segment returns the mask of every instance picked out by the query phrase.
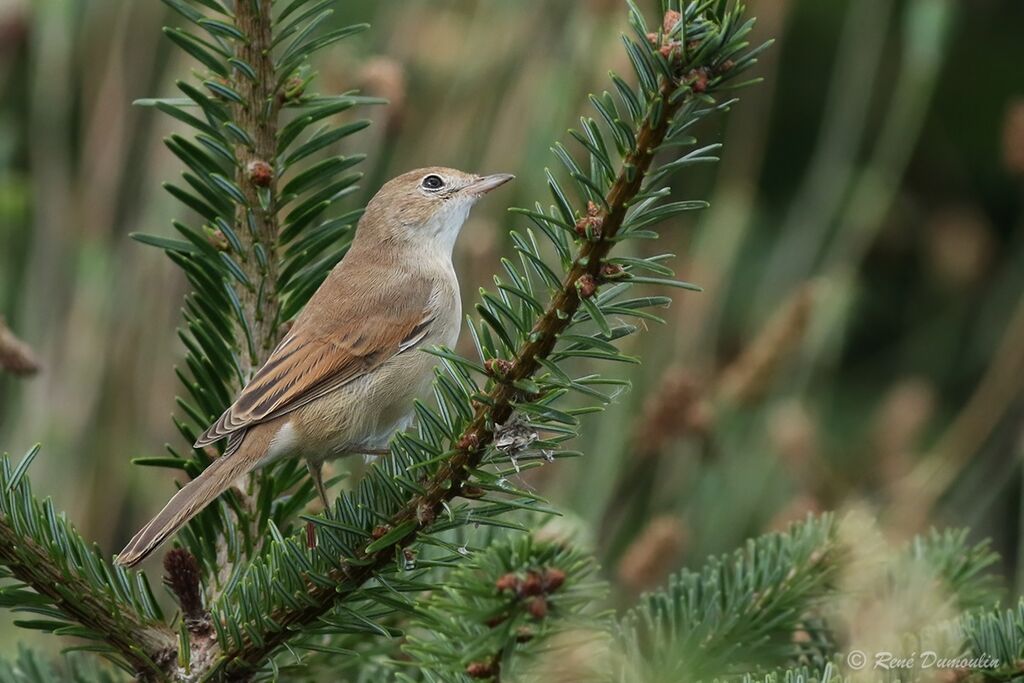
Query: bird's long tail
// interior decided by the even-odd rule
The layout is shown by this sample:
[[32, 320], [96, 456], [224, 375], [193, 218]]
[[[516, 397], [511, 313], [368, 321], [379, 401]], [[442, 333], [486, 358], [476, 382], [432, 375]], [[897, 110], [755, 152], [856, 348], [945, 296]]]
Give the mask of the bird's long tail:
[[217, 459], [196, 478], [179, 490], [156, 516], [142, 528], [118, 555], [116, 562], [131, 568], [141, 562], [191, 519], [233, 484], [236, 479], [254, 469], [259, 463], [262, 453], [251, 447], [244, 441], [234, 453], [230, 448], [224, 455]]

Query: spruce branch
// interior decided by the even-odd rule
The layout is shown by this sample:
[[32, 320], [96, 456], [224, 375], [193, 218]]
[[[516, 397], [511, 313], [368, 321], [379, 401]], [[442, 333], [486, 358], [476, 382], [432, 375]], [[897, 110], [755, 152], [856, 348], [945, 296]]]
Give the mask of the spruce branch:
[[[744, 675], [749, 680], [790, 680], [789, 675], [763, 678], [770, 672], [805, 666], [804, 673], [828, 673], [832, 663], [846, 653], [837, 644], [845, 623], [856, 616], [849, 613], [866, 604], [872, 632], [902, 625], [884, 623], [870, 605], [899, 605], [900, 616], [919, 610], [922, 618], [905, 620], [912, 632], [895, 631], [886, 645], [894, 652], [909, 642], [912, 650], [930, 649], [950, 659], [968, 653], [1000, 658], [1005, 672], [1020, 659], [1022, 637], [1006, 637], [1021, 614], [991, 612], [997, 593], [987, 572], [997, 559], [986, 542], [970, 545], [966, 530], [930, 531], [889, 553], [870, 542], [855, 513], [837, 522], [830, 514], [792, 525], [785, 532], [769, 534], [748, 541], [744, 547], [726, 556], [710, 558], [700, 570], [678, 572], [661, 589], [646, 595], [620, 621], [611, 640], [625, 648], [613, 677], [615, 681], [712, 680]], [[984, 606], [990, 610], [971, 612], [936, 627], [931, 621], [940, 610], [935, 598], [950, 603], [955, 615]], [[850, 586], [849, 577], [875, 573], [878, 580], [869, 585]], [[980, 663], [976, 670], [987, 674], [992, 667]]]
[[144, 575], [129, 572], [108, 562], [96, 547], [90, 547], [49, 501], [41, 502], [34, 497], [25, 471], [38, 451], [38, 446], [15, 469], [7, 456], [0, 459], [0, 578], [14, 579], [15, 583], [0, 587], [0, 606], [35, 615], [35, 619], [16, 622], [19, 626], [87, 639], [93, 643], [91, 648], [125, 670], [145, 680], [165, 680], [166, 671], [175, 661], [176, 639], [162, 621], [162, 615]]
[[[565, 273], [560, 279], [544, 261], [531, 230], [524, 236], [513, 233], [525, 269], [504, 262], [511, 283], [499, 283], [499, 294], [484, 293], [480, 306], [481, 326], [473, 329], [480, 360], [463, 359], [444, 349], [435, 350], [444, 367], [434, 387], [439, 410], [416, 404], [419, 435], [399, 434], [392, 445], [392, 457], [375, 464], [354, 492], [342, 496], [328, 516], [307, 519], [317, 526], [319, 545], [311, 549], [302, 537], [276, 534], [265, 555], [254, 561], [212, 608], [218, 636], [206, 678], [252, 676], [280, 647], [356, 600], [365, 599], [370, 581], [402, 582], [391, 569], [413, 541], [438, 543], [437, 532], [469, 522], [501, 524], [500, 515], [537, 504], [537, 498], [508, 486], [504, 472], [490, 473], [482, 467], [510, 461], [517, 472], [524, 460], [571, 455], [559, 445], [575, 434], [576, 416], [551, 404], [571, 391], [605, 403], [612, 400], [595, 387], [619, 382], [593, 377], [572, 379], [556, 366], [574, 356], [626, 361], [611, 342], [637, 330], [632, 326], [611, 326], [607, 317], [632, 315], [658, 320], [641, 309], [667, 304], [666, 297], [617, 298], [633, 284], [652, 284], [691, 288], [687, 283], [641, 274], [672, 275], [658, 257], [649, 259], [609, 258], [614, 246], [624, 240], [650, 236], [649, 225], [706, 205], [702, 202], [661, 203], [670, 192], [662, 184], [672, 173], [693, 163], [712, 161], [705, 146], [654, 168], [656, 154], [679, 144], [693, 144], [681, 134], [703, 117], [728, 107], [712, 98], [732, 78], [754, 63], [761, 48], [750, 50], [745, 39], [753, 22], [742, 20], [743, 6], [701, 0], [690, 4], [682, 14], [665, 2], [662, 29], [649, 33], [639, 11], [633, 6], [630, 20], [639, 39], [625, 42], [641, 85], [636, 90], [614, 76], [625, 113], [620, 114], [610, 95], [592, 99], [609, 132], [602, 131], [594, 119], [582, 119], [585, 133], [572, 132], [592, 161], [587, 175], [560, 145], [554, 150], [570, 172], [584, 205], [575, 211], [560, 183], [548, 174], [556, 205], [550, 210], [523, 211], [553, 243]], [[596, 325], [596, 334], [569, 334], [571, 327]], [[540, 305], [535, 278], [542, 281], [549, 303]], [[483, 375], [488, 386], [481, 390], [474, 375]], [[275, 588], [269, 604], [263, 585]], [[613, 163], [609, 150], [615, 148], [621, 157]], [[507, 501], [503, 495], [520, 495], [520, 501]], [[541, 439], [539, 429], [556, 435]]]
[[[235, 42], [234, 64], [244, 64], [249, 68], [236, 68], [232, 70], [231, 87], [240, 97], [231, 104], [233, 122], [248, 135], [249, 141], [238, 141], [234, 146], [236, 163], [235, 182], [245, 198], [235, 206], [234, 224], [245, 258], [238, 264], [250, 286], [241, 288], [239, 294], [241, 310], [249, 325], [239, 327], [238, 338], [248, 339], [251, 344], [248, 354], [241, 354], [242, 377], [247, 377], [264, 362], [279, 340], [280, 304], [278, 287], [279, 271], [278, 245], [279, 241], [277, 147], [278, 123], [281, 100], [272, 49], [274, 39], [273, 0], [255, 0], [236, 3], [234, 24], [247, 39]], [[257, 257], [256, 250], [262, 250], [263, 256]]]
[[799, 651], [793, 637], [817, 602], [835, 590], [835, 575], [845, 554], [837, 539], [837, 524], [830, 515], [791, 526], [785, 533], [771, 534], [748, 541], [744, 548], [722, 558], [712, 558], [698, 571], [684, 570], [671, 577], [665, 588], [645, 596], [623, 619], [615, 640], [624, 644], [625, 656], [616, 681], [701, 680], [759, 670], [769, 670], [796, 658]]
[[433, 672], [439, 679], [447, 681], [481, 680], [485, 681], [520, 680], [522, 670], [543, 652], [545, 656], [558, 655], [557, 637], [573, 630], [596, 631], [606, 626], [590, 607], [601, 600], [607, 586], [595, 578], [597, 564], [579, 550], [561, 543], [537, 540], [529, 535], [521, 535], [495, 543], [444, 578], [444, 584], [427, 597], [412, 622], [404, 649], [417, 669]]

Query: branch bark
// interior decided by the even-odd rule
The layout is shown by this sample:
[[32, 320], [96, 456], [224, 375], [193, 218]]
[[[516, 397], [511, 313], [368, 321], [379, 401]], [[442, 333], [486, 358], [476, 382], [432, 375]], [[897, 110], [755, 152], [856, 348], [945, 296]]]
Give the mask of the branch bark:
[[[252, 336], [249, 353], [243, 355], [241, 366], [245, 378], [264, 362], [278, 342], [280, 301], [277, 289], [278, 273], [278, 239], [276, 153], [280, 104], [277, 94], [277, 79], [272, 56], [273, 33], [271, 0], [236, 2], [235, 24], [248, 40], [237, 44], [236, 57], [253, 67], [257, 77], [253, 80], [235, 68], [231, 85], [245, 102], [232, 104], [232, 113], [235, 123], [250, 136], [254, 145], [235, 144], [235, 156], [237, 161], [236, 180], [246, 199], [246, 204], [236, 206], [235, 228], [244, 249], [240, 265], [253, 288], [243, 288], [240, 297], [242, 310], [249, 322], [249, 331], [239, 326], [237, 339], [246, 339], [250, 331]], [[257, 250], [262, 250], [267, 258], [257, 258]]]

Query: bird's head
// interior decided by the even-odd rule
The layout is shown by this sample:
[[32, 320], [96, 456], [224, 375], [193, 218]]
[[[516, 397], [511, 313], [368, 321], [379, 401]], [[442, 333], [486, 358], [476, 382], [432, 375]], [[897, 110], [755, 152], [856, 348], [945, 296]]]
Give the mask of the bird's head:
[[381, 247], [400, 244], [432, 245], [446, 250], [449, 254], [471, 207], [485, 194], [514, 178], [507, 173], [480, 176], [445, 167], [430, 167], [414, 170], [400, 175], [386, 183], [369, 202], [358, 230], [366, 240], [371, 240]]

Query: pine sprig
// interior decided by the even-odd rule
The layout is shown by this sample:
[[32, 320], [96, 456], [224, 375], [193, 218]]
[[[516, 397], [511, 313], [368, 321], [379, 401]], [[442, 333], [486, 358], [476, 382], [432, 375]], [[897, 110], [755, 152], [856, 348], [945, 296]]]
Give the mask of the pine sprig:
[[[624, 240], [652, 237], [650, 226], [698, 206], [689, 202], [665, 203], [668, 176], [686, 165], [676, 155], [656, 164], [655, 155], [692, 143], [683, 133], [699, 120], [728, 106], [713, 96], [756, 61], [746, 41], [752, 22], [743, 20], [743, 6], [703, 0], [689, 4], [683, 13], [667, 2], [661, 30], [651, 33], [635, 6], [630, 13], [636, 39], [625, 38], [641, 86], [634, 88], [615, 77], [620, 104], [603, 94], [599, 114], [613, 129], [605, 130], [595, 120], [584, 119], [583, 132], [575, 135], [588, 162], [582, 165], [561, 148], [555, 148], [574, 184], [570, 193], [553, 173], [548, 176], [554, 205], [528, 212], [535, 229], [511, 233], [521, 263], [503, 262], [508, 280], [499, 280], [497, 292], [485, 292], [477, 309], [482, 322], [469, 324], [479, 357], [465, 360], [445, 348], [434, 352], [442, 360], [435, 385], [436, 409], [419, 403], [417, 432], [396, 435], [390, 456], [372, 467], [354, 492], [342, 496], [328, 516], [309, 519], [317, 527], [317, 547], [311, 548], [305, 535], [279, 535], [212, 607], [219, 631], [209, 676], [237, 675], [260, 668], [285, 642], [301, 642], [303, 630], [329, 616], [351, 624], [343, 606], [367, 598], [368, 581], [384, 582], [400, 593], [403, 549], [415, 542], [442, 543], [436, 532], [467, 523], [509, 525], [503, 518], [514, 509], [536, 507], [540, 501], [508, 484], [508, 476], [551, 459], [572, 455], [562, 444], [575, 435], [580, 416], [611, 400], [606, 388], [621, 386], [621, 381], [594, 376], [572, 377], [559, 364], [576, 356], [629, 361], [612, 343], [637, 329], [617, 321], [621, 318], [659, 319], [644, 309], [668, 303], [664, 297], [622, 298], [632, 284], [690, 285], [641, 273], [661, 269], [663, 257], [622, 263], [608, 258], [613, 247]], [[582, 395], [595, 405], [564, 409], [556, 404], [569, 394]], [[542, 238], [554, 247], [559, 262], [552, 264], [543, 256]]]
[[993, 609], [974, 611], [963, 616], [953, 628], [956, 641], [965, 644], [963, 656], [976, 659], [989, 665], [977, 668], [985, 673], [990, 680], [1014, 680], [1019, 678], [1024, 667], [1024, 598], [1014, 608], [1005, 610]]
[[595, 576], [597, 568], [593, 559], [562, 543], [538, 541], [528, 535], [521, 535], [493, 545], [445, 577], [445, 583], [424, 602], [413, 620], [404, 650], [409, 654], [416, 669], [429, 671], [444, 681], [517, 680], [515, 670], [542, 652], [549, 655], [553, 637], [572, 629], [597, 629], [601, 625], [591, 606], [601, 601], [606, 588]]
[[768, 671], [796, 660], [800, 650], [792, 639], [814, 606], [834, 588], [833, 580], [843, 553], [836, 541], [836, 523], [830, 515], [792, 526], [786, 533], [767, 535], [748, 541], [745, 547], [730, 555], [712, 559], [699, 571], [684, 571], [672, 577], [664, 589], [641, 598], [639, 605], [629, 612], [623, 620], [617, 641], [625, 644], [624, 664], [617, 681], [700, 680], [755, 671]]
[[160, 608], [144, 575], [131, 572], [109, 562], [97, 547], [88, 545], [62, 515], [56, 512], [51, 501], [41, 502], [33, 496], [25, 471], [38, 451], [38, 446], [15, 469], [7, 456], [0, 457], [0, 578], [14, 581], [0, 587], [0, 606], [28, 616], [14, 622], [16, 626], [84, 639], [90, 644], [78, 648], [98, 653], [129, 673], [146, 677], [159, 676], [175, 658], [175, 638], [164, 623]]
[[[985, 653], [1004, 662], [1019, 662], [1024, 654], [1024, 631], [1014, 634], [1012, 629], [1024, 618], [1024, 609], [1003, 614], [990, 610], [997, 597], [992, 577], [985, 573], [997, 559], [986, 542], [970, 545], [966, 530], [931, 531], [913, 538], [905, 547], [889, 555], [872, 553], [869, 558], [857, 558], [852, 539], [842, 528], [851, 518], [836, 522], [830, 514], [792, 525], [787, 531], [754, 538], [734, 553], [708, 560], [700, 570], [678, 572], [662, 589], [646, 595], [622, 619], [610, 642], [623, 644], [624, 654], [611, 660], [619, 665], [613, 680], [624, 682], [726, 679], [743, 675], [747, 681], [835, 680], [846, 653], [837, 646], [837, 632], [848, 615], [841, 612], [844, 599], [850, 598], [840, 576], [845, 572], [864, 571], [855, 564], [864, 561], [883, 567], [886, 580], [872, 594], [856, 596], [855, 600], [894, 604], [912, 594], [911, 581], [945, 597], [960, 612], [984, 605], [951, 622], [936, 626], [926, 621], [915, 622], [921, 633], [894, 633], [893, 652], [909, 642], [913, 651], [933, 650], [945, 658], [976, 656], [978, 672], [990, 673], [981, 658]], [[922, 677], [934, 672], [917, 671]]]

